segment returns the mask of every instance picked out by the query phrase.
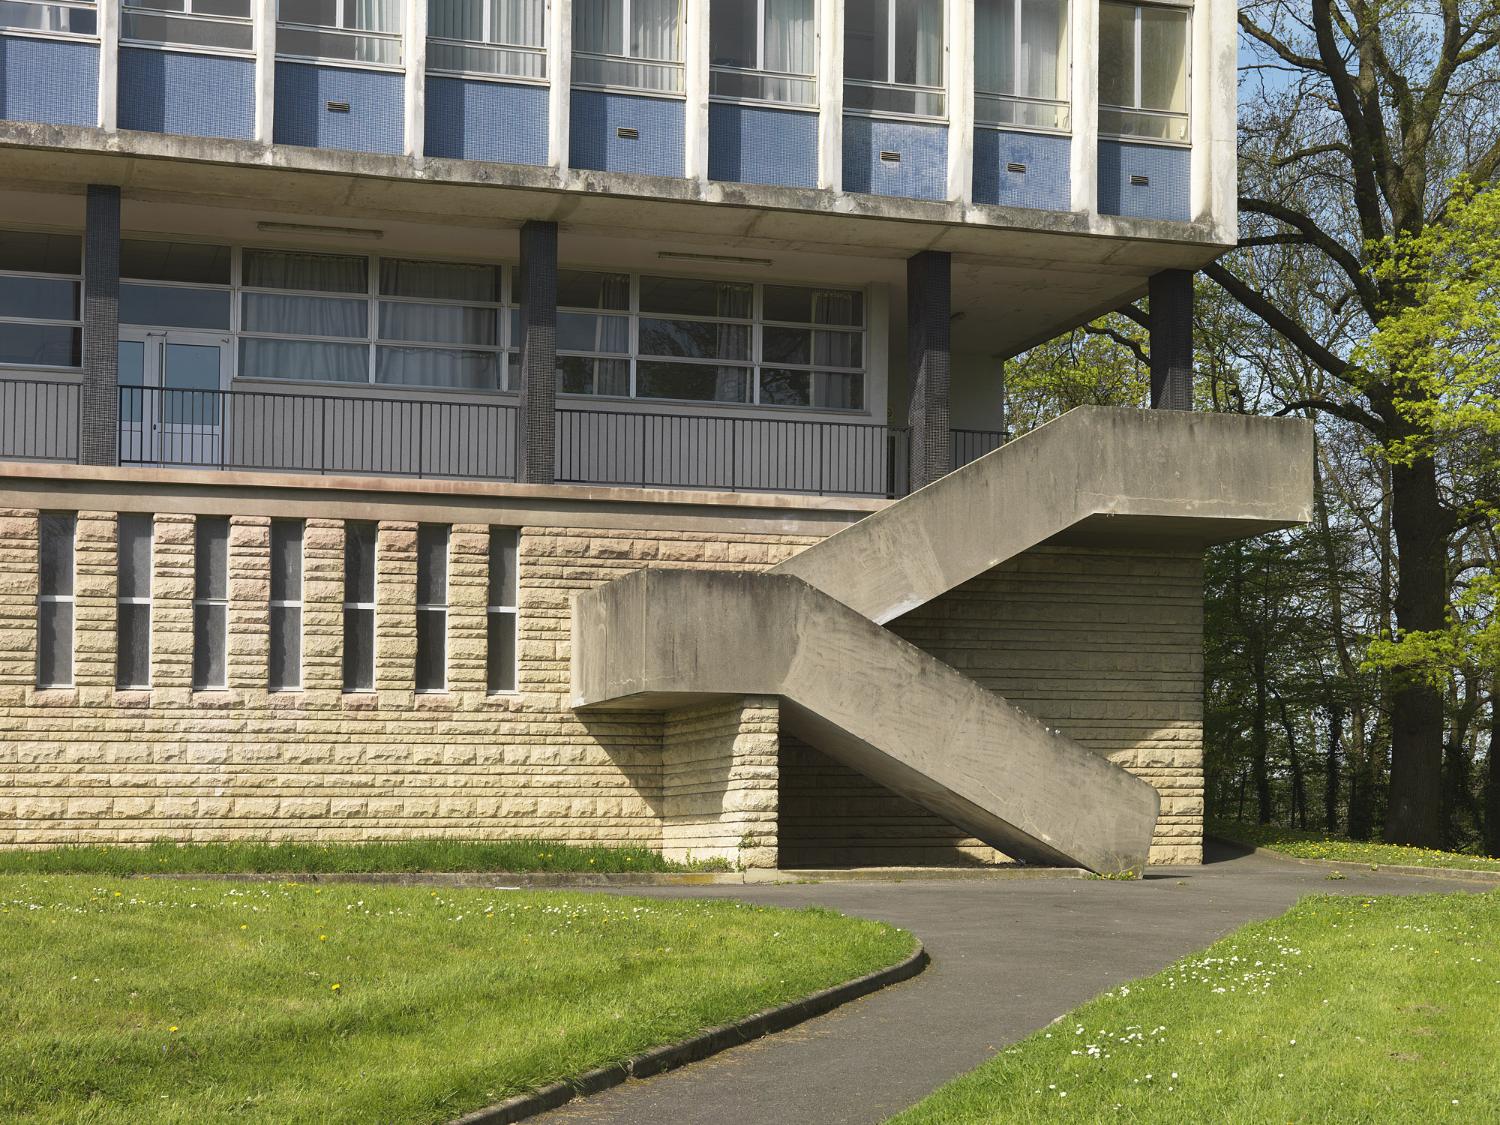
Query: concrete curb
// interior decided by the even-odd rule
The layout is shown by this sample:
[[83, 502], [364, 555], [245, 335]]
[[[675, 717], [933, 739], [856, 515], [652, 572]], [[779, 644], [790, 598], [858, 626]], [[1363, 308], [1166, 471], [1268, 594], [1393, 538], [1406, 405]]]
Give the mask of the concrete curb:
[[1500, 886], [1500, 872], [1459, 868], [1447, 868], [1331, 860], [1293, 856], [1270, 848], [1254, 847], [1225, 839], [1229, 845], [1247, 850], [1252, 854], [1303, 865], [1345, 872], [1377, 872], [1383, 874], [1401, 875]]
[[739, 873], [657, 872], [433, 873], [412, 872], [382, 873], [306, 873], [284, 872], [252, 873], [156, 873], [136, 875], [132, 878], [240, 882], [281, 882], [445, 887], [457, 889], [580, 889], [737, 886], [812, 883], [940, 881], [997, 881], [1082, 878], [1088, 873], [1075, 868], [1007, 867], [1003, 868], [881, 868], [805, 871], [750, 871]]
[[506, 1125], [567, 1104], [573, 1100], [637, 1079], [650, 1077], [709, 1057], [730, 1048], [791, 1027], [828, 1012], [851, 1001], [920, 974], [931, 961], [920, 941], [913, 953], [900, 963], [727, 1025], [711, 1028], [684, 1041], [649, 1050], [624, 1062], [594, 1069], [580, 1076], [515, 1097], [456, 1119], [450, 1125]]

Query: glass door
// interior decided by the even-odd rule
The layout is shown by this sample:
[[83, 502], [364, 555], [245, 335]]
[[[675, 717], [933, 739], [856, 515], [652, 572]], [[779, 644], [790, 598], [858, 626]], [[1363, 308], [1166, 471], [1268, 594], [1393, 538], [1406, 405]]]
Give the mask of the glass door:
[[204, 332], [128, 329], [121, 332], [118, 355], [118, 380], [120, 388], [120, 463], [199, 466], [224, 464], [224, 436], [228, 410], [229, 338]]

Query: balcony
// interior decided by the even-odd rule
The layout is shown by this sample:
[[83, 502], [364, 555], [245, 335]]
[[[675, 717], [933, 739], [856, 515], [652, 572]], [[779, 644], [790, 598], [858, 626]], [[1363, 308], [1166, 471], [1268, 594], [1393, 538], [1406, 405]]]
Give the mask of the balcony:
[[[119, 465], [321, 474], [501, 481], [516, 480], [518, 409], [513, 403], [369, 396], [119, 387]], [[872, 424], [563, 407], [556, 411], [554, 479], [563, 484], [897, 498], [908, 491], [908, 435], [905, 429]], [[78, 463], [83, 388], [72, 382], [0, 379], [0, 460]], [[999, 447], [1005, 437], [997, 431], [954, 430], [955, 468]]]

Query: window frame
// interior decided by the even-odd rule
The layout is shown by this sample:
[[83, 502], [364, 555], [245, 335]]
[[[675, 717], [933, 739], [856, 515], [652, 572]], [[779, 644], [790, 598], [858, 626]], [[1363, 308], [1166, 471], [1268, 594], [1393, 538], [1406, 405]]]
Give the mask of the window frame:
[[550, 24], [551, 0], [547, 0], [544, 18], [543, 41], [542, 45], [512, 44], [499, 41], [497, 33], [499, 6], [513, 0], [480, 0], [484, 8], [484, 22], [489, 34], [497, 37], [481, 41], [476, 41], [432, 34], [431, 29], [432, 10], [429, 4], [426, 38], [429, 45], [428, 54], [431, 58], [431, 44], [505, 52], [516, 52], [540, 59], [540, 74], [534, 75], [517, 74], [511, 71], [485, 71], [429, 65], [426, 72], [434, 75], [462, 77], [487, 81], [510, 82], [546, 86], [550, 84], [548, 65], [549, 47], [547, 41]]
[[[341, 660], [342, 693], [346, 695], [369, 695], [377, 692], [378, 670], [378, 613], [379, 593], [378, 568], [380, 556], [379, 521], [364, 521], [344, 520], [342, 529], [344, 537], [343, 572], [344, 598], [342, 603]], [[349, 550], [351, 526], [366, 527], [371, 529], [369, 566], [372, 601], [364, 602], [349, 598]], [[368, 687], [351, 686], [349, 671], [349, 611], [368, 612], [369, 625], [370, 683]]]
[[[272, 519], [269, 533], [270, 555], [268, 602], [268, 635], [270, 639], [267, 668], [267, 691], [276, 694], [300, 692], [304, 690], [305, 672], [305, 631], [306, 521], [299, 519]], [[295, 681], [278, 683], [273, 673], [275, 669], [275, 611], [295, 610], [297, 644], [296, 648]], [[280, 556], [276, 543], [277, 528], [293, 525], [297, 528], [297, 555], [296, 559], [297, 589], [300, 596], [294, 599], [275, 599], [276, 570]]]
[[[822, 3], [838, 3], [840, 0], [812, 0], [812, 72], [807, 74], [771, 70], [766, 67], [766, 0], [748, 0], [756, 5], [757, 31], [755, 50], [756, 65], [750, 68], [712, 63], [712, 47], [710, 47], [709, 101], [727, 104], [760, 105], [781, 108], [798, 108], [816, 110], [819, 105], [818, 61], [821, 36], [820, 13]], [[803, 99], [760, 97], [715, 92], [715, 77], [719, 74], [766, 78], [788, 83], [805, 83], [808, 88], [807, 96]], [[710, 24], [714, 9], [710, 7]], [[710, 44], [712, 40], [712, 27], [710, 27]]]
[[331, 35], [356, 42], [362, 39], [394, 45], [394, 58], [390, 60], [370, 60], [342, 57], [325, 54], [308, 54], [283, 50], [283, 38], [279, 33], [276, 37], [276, 60], [314, 62], [344, 67], [403, 73], [406, 67], [405, 44], [406, 5], [400, 0], [394, 0], [399, 24], [394, 32], [368, 31], [348, 27], [348, 0], [336, 0], [337, 22], [331, 25], [306, 23], [296, 20], [283, 19], [281, 12], [281, 0], [276, 0], [275, 25], [278, 32], [284, 28], [296, 32]]
[[[629, 391], [625, 396], [557, 390], [558, 398], [573, 401], [636, 402], [690, 407], [745, 408], [826, 413], [847, 416], [868, 416], [869, 410], [870, 373], [871, 301], [868, 287], [825, 286], [739, 279], [694, 277], [654, 271], [648, 274], [628, 273], [630, 289], [629, 310], [591, 309], [559, 305], [558, 312], [628, 317], [628, 355], [557, 348], [559, 360], [565, 357], [624, 361], [629, 363]], [[713, 361], [643, 355], [640, 342], [640, 321], [648, 319], [744, 325], [750, 328], [750, 359]], [[641, 307], [641, 279], [646, 276], [709, 283], [747, 284], [752, 290], [751, 316], [747, 319], [691, 314], [642, 312]], [[671, 362], [702, 367], [714, 366], [743, 367], [748, 371], [749, 395], [745, 401], [651, 397], [640, 393], [639, 362]], [[765, 328], [791, 328], [859, 336], [861, 365], [857, 368], [831, 364], [774, 362], [764, 359]], [[770, 403], [763, 401], [762, 376], [769, 370], [808, 371], [810, 378], [809, 399], [815, 398], [812, 376], [821, 373], [856, 376], [860, 380], [862, 407], [854, 408]], [[825, 325], [768, 319], [765, 314], [765, 289], [782, 288], [816, 291], [822, 289], [860, 296], [861, 315], [859, 325]], [[602, 273], [607, 271], [565, 265], [566, 272]]]
[[[420, 596], [424, 559], [422, 548], [422, 536], [424, 531], [440, 530], [442, 534], [443, 584], [444, 600], [440, 603], [415, 601], [416, 640], [413, 669], [413, 692], [418, 695], [443, 695], [449, 692], [449, 655], [450, 647], [452, 551], [452, 525], [424, 522], [417, 525], [417, 588]], [[440, 662], [441, 686], [423, 686], [423, 633], [420, 623], [424, 614], [441, 618], [442, 649]]]
[[[116, 518], [117, 577], [116, 600], [116, 670], [115, 687], [117, 691], [144, 691], [152, 688], [154, 626], [152, 609], [154, 601], [153, 588], [155, 553], [155, 515], [150, 513], [119, 513]], [[117, 576], [123, 572], [120, 528], [123, 521], [131, 516], [145, 521], [147, 554], [146, 567], [145, 596], [121, 594]], [[119, 610], [121, 606], [145, 607], [146, 641], [146, 677], [143, 683], [126, 683], [122, 675], [124, 654], [119, 624], [121, 617]]]
[[[1182, 123], [1184, 139], [1153, 137], [1138, 133], [1108, 131], [1100, 124], [1099, 135], [1105, 139], [1189, 149], [1192, 145], [1193, 40], [1195, 31], [1195, 5], [1189, 2], [1126, 0], [1102, 0], [1101, 4], [1110, 3], [1133, 10], [1133, 105], [1121, 106], [1105, 102], [1101, 95], [1098, 101], [1098, 112], [1110, 111]], [[1143, 12], [1146, 8], [1183, 13], [1184, 61], [1183, 89], [1185, 109], [1179, 113], [1175, 111], [1147, 109], [1141, 106], [1144, 68], [1142, 64]]]
[[[78, 570], [77, 547], [77, 512], [45, 509], [38, 512], [37, 557], [38, 562], [36, 656], [33, 681], [37, 691], [70, 690], [76, 687], [77, 671], [77, 578]], [[67, 681], [47, 681], [43, 677], [46, 632], [42, 618], [42, 605], [68, 605], [67, 648]], [[69, 571], [66, 594], [44, 592], [49, 585], [55, 586], [59, 583], [47, 581], [44, 566], [48, 519], [62, 518], [67, 521]]]
[[[1060, 69], [1066, 72], [1061, 84], [1067, 93], [1057, 98], [1043, 98], [1015, 93], [984, 90], [976, 83], [974, 92], [976, 127], [988, 129], [1042, 133], [1049, 135], [1070, 136], [1073, 130], [1072, 77], [1074, 62], [1072, 49], [1074, 0], [1055, 0], [1063, 9], [1063, 41], [1066, 46], [1066, 66]], [[998, 122], [985, 119], [980, 110], [987, 98], [1005, 104], [1049, 107], [1058, 111], [1063, 124], [1046, 126], [1028, 123]], [[1003, 0], [1012, 5], [1013, 40], [1011, 45], [1013, 85], [1018, 83], [1024, 46], [1024, 38], [1021, 32], [1025, 0]], [[976, 36], [975, 51], [979, 47]]]
[[[487, 576], [486, 617], [486, 691], [489, 696], [515, 696], [520, 694], [519, 607], [520, 580], [519, 575], [521, 528], [492, 525], [489, 529], [489, 570]], [[515, 572], [508, 584], [514, 592], [511, 605], [496, 604], [494, 597], [495, 584], [494, 575], [495, 541], [497, 536], [511, 536], [514, 548]], [[491, 674], [493, 659], [492, 645], [496, 620], [502, 621], [508, 616], [511, 641], [510, 687], [496, 687]]]
[[[68, 319], [11, 316], [0, 313], [0, 325], [7, 324], [33, 325], [43, 327], [68, 328], [73, 331], [73, 350], [79, 357], [79, 363], [66, 365], [37, 362], [0, 361], [0, 371], [28, 371], [41, 369], [50, 372], [63, 372], [78, 373], [82, 372], [83, 278], [80, 252], [80, 272], [70, 274], [0, 269], [0, 278], [13, 277], [28, 281], [65, 281], [74, 285], [76, 317]], [[6, 227], [21, 233], [64, 234], [73, 237], [73, 232], [42, 230], [36, 231]], [[82, 234], [78, 233], [77, 238], [82, 249]]]
[[[621, 43], [624, 53], [618, 55], [606, 52], [583, 50], [577, 46], [576, 21], [572, 30], [572, 71], [570, 82], [572, 87], [591, 90], [628, 91], [634, 94], [679, 100], [685, 100], [685, 32], [686, 14], [684, 0], [676, 0], [677, 16], [675, 31], [675, 59], [660, 59], [647, 56], [637, 56], [629, 53], [632, 8], [635, 0], [621, 0]], [[577, 64], [580, 59], [599, 63], [622, 65], [634, 64], [659, 68], [675, 79], [672, 88], [652, 88], [642, 84], [599, 82], [579, 78]], [[578, 7], [575, 0], [574, 8], [575, 18]]]
[[[247, 0], [247, 6], [250, 10], [246, 16], [229, 16], [213, 13], [197, 13], [192, 10], [195, 0], [182, 0], [183, 11], [171, 11], [149, 7], [127, 0], [121, 0], [119, 41], [121, 46], [143, 49], [168, 50], [180, 53], [206, 54], [217, 57], [227, 56], [254, 59], [255, 55], [253, 40], [254, 9], [252, 0]], [[243, 47], [184, 43], [171, 40], [145, 38], [128, 34], [129, 16], [132, 11], [167, 20], [169, 26], [178, 23], [193, 23], [245, 28], [252, 37], [251, 45]]]
[[[512, 338], [512, 312], [519, 309], [513, 298], [516, 267], [508, 262], [488, 262], [437, 256], [418, 257], [410, 254], [364, 254], [280, 244], [250, 244], [232, 246], [231, 288], [232, 381], [324, 388], [381, 388], [394, 393], [411, 392], [482, 396], [517, 393], [512, 384], [513, 358], [519, 354], [519, 341]], [[245, 375], [242, 370], [242, 340], [261, 339], [363, 346], [366, 350], [364, 379], [360, 381]], [[245, 329], [244, 324], [245, 294], [363, 301], [366, 307], [365, 334], [359, 337], [318, 336]], [[380, 305], [385, 302], [488, 309], [496, 315], [496, 345], [425, 343], [382, 338], [380, 334]], [[282, 289], [247, 285], [244, 280], [244, 256], [246, 252], [318, 254], [365, 260], [366, 285], [362, 293]], [[380, 264], [384, 260], [487, 267], [500, 271], [499, 303], [391, 296], [380, 293]], [[384, 383], [378, 380], [379, 351], [382, 347], [412, 349], [483, 352], [496, 354], [497, 385], [484, 389], [421, 384]]]
[[[878, 119], [906, 120], [947, 124], [950, 116], [947, 85], [951, 63], [948, 56], [952, 33], [945, 0], [939, 0], [937, 5], [943, 21], [943, 34], [941, 48], [943, 79], [937, 86], [895, 82], [897, 45], [897, 7], [901, 0], [883, 0], [886, 5], [886, 80], [849, 78], [847, 72], [848, 0], [845, 0], [845, 38], [841, 46], [845, 62], [843, 114]], [[911, 91], [937, 99], [935, 104], [942, 108], [936, 113], [867, 108], [850, 105], [847, 90], [851, 87], [876, 91]]]
[[[232, 549], [232, 525], [229, 517], [199, 515], [194, 520], [194, 587], [192, 600], [193, 616], [193, 666], [191, 676], [191, 691], [196, 692], [220, 692], [228, 690], [230, 674], [228, 636], [229, 583]], [[225, 552], [224, 557], [223, 596], [199, 597], [201, 555], [199, 549], [201, 531], [205, 520], [221, 521], [224, 528]], [[200, 608], [222, 608], [223, 612], [219, 617], [215, 632], [222, 644], [223, 678], [221, 683], [208, 683], [200, 681], [198, 674], [199, 647], [207, 637], [198, 630], [198, 612]]]
[[0, 32], [7, 36], [91, 43], [99, 43], [99, 5], [93, 0], [8, 0], [19, 8], [32, 9], [53, 9], [92, 12], [95, 18], [95, 30], [91, 32], [81, 32], [69, 30], [24, 27], [0, 21]]

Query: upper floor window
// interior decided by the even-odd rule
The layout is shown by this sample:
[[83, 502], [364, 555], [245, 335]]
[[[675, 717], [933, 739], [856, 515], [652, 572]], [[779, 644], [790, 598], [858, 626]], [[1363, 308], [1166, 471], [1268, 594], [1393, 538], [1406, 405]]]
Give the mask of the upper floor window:
[[430, 0], [428, 11], [428, 67], [430, 71], [517, 78], [546, 79], [546, 34], [547, 0]]
[[78, 367], [81, 362], [81, 240], [78, 236], [0, 230], [0, 364], [55, 367]]
[[982, 124], [1061, 130], [1070, 129], [1068, 25], [1068, 0], [975, 0], [975, 51], [976, 121]]
[[1190, 12], [1186, 9], [1106, 2], [1100, 3], [1099, 80], [1099, 127], [1102, 134], [1181, 143], [1188, 143], [1188, 69]]
[[33, 0], [0, 0], [0, 28], [48, 35], [93, 37], [97, 35], [97, 13], [94, 4], [86, 0], [64, 3], [46, 3]]
[[933, 117], [946, 116], [944, 53], [944, 0], [847, 0], [845, 10], [845, 107], [851, 110], [881, 114], [888, 113]]
[[251, 0], [123, 0], [120, 32], [122, 41], [129, 43], [221, 49], [248, 53], [253, 50]]
[[239, 372], [241, 378], [369, 383], [475, 390], [502, 389], [505, 383], [502, 301], [503, 270], [499, 266], [287, 251], [245, 249], [242, 255]]
[[183, 328], [228, 331], [231, 326], [231, 252], [229, 247], [208, 244], [163, 242], [126, 239], [121, 241], [119, 319], [122, 324], [162, 328]]
[[557, 346], [560, 393], [851, 410], [864, 409], [864, 295], [857, 291], [689, 279], [564, 271], [560, 272]]
[[578, 85], [627, 88], [656, 93], [680, 93], [683, 89], [681, 29], [681, 0], [576, 0], [573, 12], [573, 81]]
[[815, 0], [714, 0], [710, 10], [711, 96], [810, 106], [817, 105]]
[[278, 0], [277, 55], [398, 66], [402, 63], [401, 41], [403, 0]]

